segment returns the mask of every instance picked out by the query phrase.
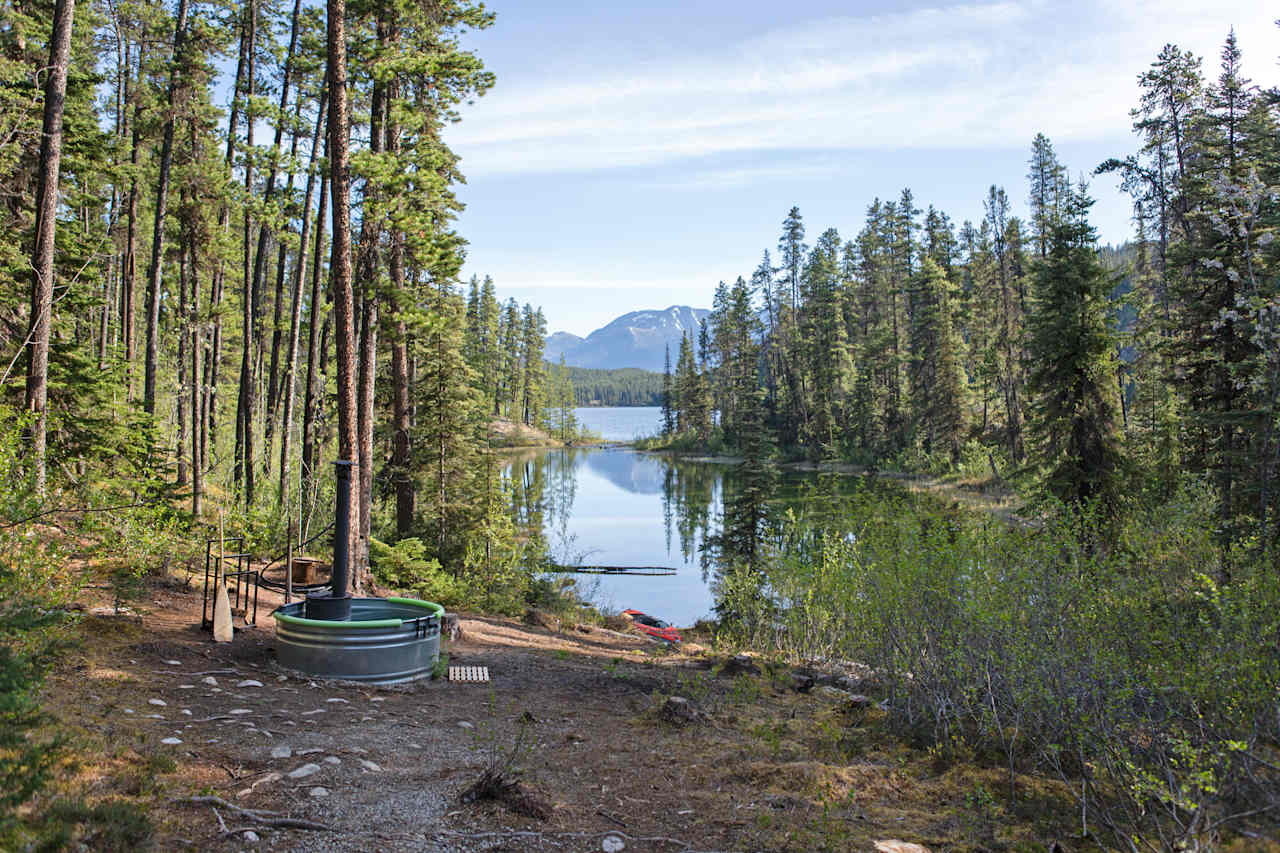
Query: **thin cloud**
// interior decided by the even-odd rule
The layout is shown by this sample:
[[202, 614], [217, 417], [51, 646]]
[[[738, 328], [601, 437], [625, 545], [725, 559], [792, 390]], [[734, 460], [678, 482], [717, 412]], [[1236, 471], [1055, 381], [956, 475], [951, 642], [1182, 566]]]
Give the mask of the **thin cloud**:
[[[1238, 28], [1248, 67], [1269, 68], [1280, 49], [1275, 27], [1259, 4], [1237, 0], [1209, 5], [1185, 0], [1080, 5], [1029, 0], [1010, 0], [870, 16], [817, 19], [688, 56], [604, 71], [590, 79], [519, 81], [480, 100], [449, 135], [471, 176], [593, 171], [663, 165], [687, 159], [768, 150], [1000, 147], [1023, 142], [1042, 129], [1057, 141], [1115, 138], [1128, 133], [1128, 111], [1136, 99], [1136, 78], [1166, 40], [1206, 55], [1206, 74], [1215, 74], [1217, 52], [1229, 26]], [[727, 185], [748, 176], [730, 170], [701, 180]]]

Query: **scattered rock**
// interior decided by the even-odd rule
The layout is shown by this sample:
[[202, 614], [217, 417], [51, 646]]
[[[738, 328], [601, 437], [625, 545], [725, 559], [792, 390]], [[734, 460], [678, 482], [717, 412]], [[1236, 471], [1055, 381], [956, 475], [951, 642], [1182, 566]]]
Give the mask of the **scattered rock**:
[[311, 788], [309, 791], [310, 796], [320, 798], [329, 796], [329, 790], [323, 787], [317, 786]]
[[474, 727], [472, 723], [465, 721], [461, 721], [457, 724], [460, 728], [469, 729], [473, 729]]
[[166, 737], [161, 740], [161, 743], [167, 745], [179, 745], [183, 743], [182, 739], [175, 737]]
[[182, 709], [180, 713], [187, 716], [191, 716], [193, 715], [191, 710], [189, 709]]
[[718, 670], [718, 675], [728, 677], [735, 677], [742, 674], [761, 675], [761, 670], [757, 663], [749, 656], [740, 654], [725, 660]]
[[375, 762], [365, 759], [361, 759], [360, 762], [362, 768], [370, 772], [381, 772], [382, 768]]
[[874, 848], [877, 853], [930, 853], [929, 849], [918, 844], [895, 840], [883, 840], [874, 842]]
[[299, 750], [297, 754], [300, 756], [303, 756], [323, 752], [323, 748], [310, 748]]
[[621, 837], [612, 834], [604, 837], [601, 843], [601, 850], [605, 853], [618, 853], [625, 849], [625, 843]]
[[328, 756], [323, 759], [325, 763], [333, 765], [341, 765], [341, 759], [336, 756]]
[[242, 715], [249, 714], [253, 713], [251, 709], [233, 709], [227, 712], [228, 714], [233, 715]]
[[167, 706], [167, 702], [161, 699], [156, 698], [152, 698], [148, 700], [148, 704], [159, 707], [163, 707]]
[[134, 714], [135, 712], [133, 709], [129, 708], [124, 708], [122, 709], [125, 714]]
[[164, 660], [163, 663], [170, 666], [180, 666], [181, 662], [177, 660]]
[[213, 676], [207, 676], [202, 679], [202, 683], [212, 686], [217, 686], [219, 681]]
[[151, 719], [163, 720], [165, 719], [163, 715], [159, 714], [149, 714], [145, 717]]
[[308, 716], [316, 714], [324, 713], [325, 709], [321, 708], [308, 711], [301, 712], [301, 716]]
[[299, 779], [306, 778], [320, 771], [321, 767], [317, 764], [313, 763], [307, 763], [288, 773], [288, 778], [293, 779]]
[[178, 685], [178, 689], [185, 689], [183, 690], [191, 689], [195, 689], [195, 685], [191, 684], [182, 684]]
[[291, 747], [287, 745], [280, 745], [272, 749], [270, 753], [271, 757], [275, 759], [287, 759], [292, 757], [293, 752]]
[[677, 726], [684, 726], [703, 721], [706, 716], [694, 703], [685, 697], [671, 696], [664, 703], [659, 712], [660, 719]]
[[331, 703], [345, 703], [343, 704], [349, 703], [347, 699], [342, 698], [338, 698], [330, 698], [325, 701]]
[[554, 633], [559, 633], [562, 626], [562, 621], [557, 616], [539, 608], [533, 608], [525, 612], [524, 621], [527, 624], [544, 628]]
[[791, 676], [790, 686], [794, 691], [802, 693], [808, 693], [815, 687], [815, 680], [812, 676], [802, 672], [793, 672]]
[[252, 830], [245, 830], [242, 837], [244, 841], [251, 843], [258, 842], [260, 838], [257, 833]]
[[257, 687], [264, 687], [263, 683], [259, 681], [250, 679], [237, 682], [236, 687], [240, 688]]

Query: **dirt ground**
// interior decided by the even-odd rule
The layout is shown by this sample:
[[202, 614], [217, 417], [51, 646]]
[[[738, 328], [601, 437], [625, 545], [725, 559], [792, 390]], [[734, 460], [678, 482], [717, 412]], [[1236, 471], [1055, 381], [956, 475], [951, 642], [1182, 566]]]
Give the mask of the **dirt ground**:
[[[939, 850], [1041, 849], [1070, 830], [1066, 793], [1025, 779], [1018, 812], [1003, 811], [998, 793], [1008, 782], [998, 769], [943, 767], [880, 733], [875, 710], [854, 709], [847, 694], [826, 687], [797, 693], [790, 669], [763, 667], [762, 674], [719, 675], [695, 643], [677, 652], [637, 636], [571, 626], [557, 633], [511, 620], [463, 615], [463, 639], [447, 645], [448, 664], [488, 666], [490, 685], [431, 680], [393, 689], [311, 681], [276, 665], [270, 612], [278, 601], [264, 596], [256, 628], [237, 630], [234, 643], [216, 646], [200, 627], [201, 591], [170, 580], [154, 585], [140, 615], [85, 615], [82, 644], [48, 680], [45, 702], [72, 736], [78, 759], [73, 782], [85, 799], [127, 795], [145, 804], [156, 827], [150, 849], [350, 851], [584, 851], [873, 850], [877, 840], [901, 839]], [[496, 801], [462, 804], [458, 794], [491, 766], [514, 770], [530, 790], [554, 806], [546, 821], [521, 816]], [[330, 830], [274, 828], [254, 823], [222, 806], [184, 802], [192, 796], [216, 796], [238, 807], [321, 823]], [[665, 721], [658, 709], [671, 694], [689, 698], [703, 715], [686, 726]]]

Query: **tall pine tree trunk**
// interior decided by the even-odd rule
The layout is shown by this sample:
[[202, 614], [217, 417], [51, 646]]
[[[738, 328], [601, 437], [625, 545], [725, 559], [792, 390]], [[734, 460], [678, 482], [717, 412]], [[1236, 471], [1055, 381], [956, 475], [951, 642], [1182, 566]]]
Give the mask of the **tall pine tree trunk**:
[[75, 0], [56, 0], [50, 45], [49, 74], [45, 89], [38, 187], [36, 201], [36, 233], [32, 262], [34, 272], [28, 340], [30, 345], [25, 400], [26, 408], [34, 417], [31, 427], [31, 455], [36, 491], [43, 496], [46, 485], [46, 458], [48, 371], [52, 318], [56, 222], [63, 135], [63, 118]]
[[[282, 334], [281, 326], [284, 297], [284, 266], [285, 252], [283, 244], [279, 250], [273, 308], [272, 335], [264, 423], [264, 448], [263, 459], [264, 471], [269, 472], [272, 454], [274, 417], [277, 410], [279, 357]], [[285, 116], [293, 73], [294, 57], [297, 45], [301, 0], [295, 0], [291, 21], [290, 39], [283, 65], [280, 97], [269, 171], [264, 190], [264, 202], [269, 205], [275, 196], [282, 140], [286, 123]], [[254, 273], [254, 293], [259, 294], [263, 286], [266, 270], [268, 243], [273, 234], [268, 221], [260, 222]], [[294, 173], [291, 166], [285, 195], [286, 199], [293, 193]], [[297, 135], [294, 131], [290, 163], [296, 153]], [[300, 115], [301, 93], [299, 89], [297, 115]]]
[[[322, 174], [320, 178], [320, 191], [316, 214], [316, 232], [312, 260], [312, 265], [307, 374], [303, 419], [301, 472], [300, 489], [303, 495], [311, 495], [317, 471], [317, 442], [316, 427], [317, 411], [322, 388], [320, 383], [321, 365], [324, 355], [320, 331], [327, 321], [328, 312], [322, 310], [321, 276], [325, 218], [329, 184], [328, 177]], [[325, 157], [328, 158], [328, 141], [325, 145]]]
[[[330, 267], [330, 279], [334, 308], [337, 373], [337, 399], [339, 458], [352, 461], [358, 449], [355, 305], [352, 286], [350, 201], [350, 173], [346, 44], [345, 39], [345, 0], [327, 0], [327, 31], [328, 77], [330, 83], [329, 136], [333, 233]], [[336, 595], [345, 590], [334, 590]]]
[[[410, 432], [410, 404], [407, 329], [403, 314], [403, 301], [405, 297], [405, 243], [403, 233], [392, 226], [389, 271], [392, 296], [389, 302], [392, 332], [392, 386], [393, 424], [392, 467], [395, 486], [396, 506], [396, 529], [399, 537], [408, 537], [412, 531], [415, 508], [413, 482], [409, 469], [411, 455]], [[387, 126], [387, 151], [396, 156], [400, 151], [400, 135], [398, 122], [393, 119], [389, 108]], [[394, 85], [390, 94], [393, 101], [398, 92]]]
[[[256, 295], [252, 283], [251, 232], [251, 213], [247, 205], [243, 214], [242, 279], [243, 302], [242, 307], [242, 355], [237, 406], [237, 465], [242, 486], [245, 506], [252, 505], [254, 494], [254, 444], [253, 413], [255, 401], [252, 353], [255, 339]], [[252, 198], [254, 116], [251, 105], [255, 90], [256, 0], [248, 0], [247, 39], [248, 60], [246, 78], [246, 117], [245, 170], [244, 178], [246, 198]]]
[[167, 213], [167, 196], [172, 157], [176, 103], [182, 50], [186, 32], [187, 0], [179, 0], [174, 35], [174, 44], [168, 84], [168, 110], [164, 127], [157, 186], [151, 255], [147, 279], [147, 334], [144, 379], [144, 409], [149, 414], [155, 414], [159, 339], [160, 297], [165, 221]]
[[[356, 590], [360, 590], [368, 567], [369, 538], [371, 533], [372, 479], [372, 431], [378, 321], [378, 295], [376, 291], [377, 268], [382, 227], [381, 217], [375, 214], [380, 198], [374, 180], [370, 179], [366, 184], [355, 286], [361, 305], [359, 353], [358, 406], [358, 446], [359, 478], [356, 564], [353, 578]], [[381, 153], [384, 147], [387, 83], [375, 77], [371, 102], [369, 152], [374, 155]], [[379, 51], [385, 49], [388, 38], [385, 10], [380, 10], [377, 31]]]
[[[290, 329], [287, 354], [282, 385], [283, 393], [283, 408], [281, 420], [281, 446], [279, 472], [280, 507], [287, 510], [291, 464], [293, 407], [296, 395], [296, 383], [295, 379], [300, 332], [302, 283], [303, 284], [307, 245], [309, 237], [312, 204], [317, 176], [316, 168], [327, 100], [327, 90], [322, 88], [320, 96], [316, 122], [311, 144], [298, 253], [293, 272]], [[323, 216], [323, 198], [318, 218]], [[312, 316], [317, 316], [313, 306]]]

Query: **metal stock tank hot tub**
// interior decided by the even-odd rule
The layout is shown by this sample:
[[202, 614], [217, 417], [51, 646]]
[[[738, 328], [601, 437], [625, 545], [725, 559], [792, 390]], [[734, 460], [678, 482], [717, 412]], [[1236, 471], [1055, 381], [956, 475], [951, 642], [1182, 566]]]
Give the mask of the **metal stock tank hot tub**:
[[306, 600], [282, 605], [271, 614], [276, 619], [276, 645], [279, 664], [312, 676], [376, 684], [392, 684], [404, 682], [431, 675], [439, 656], [440, 631], [445, 609], [441, 605], [415, 599], [391, 598], [351, 598], [350, 619], [336, 620], [306, 618]]

